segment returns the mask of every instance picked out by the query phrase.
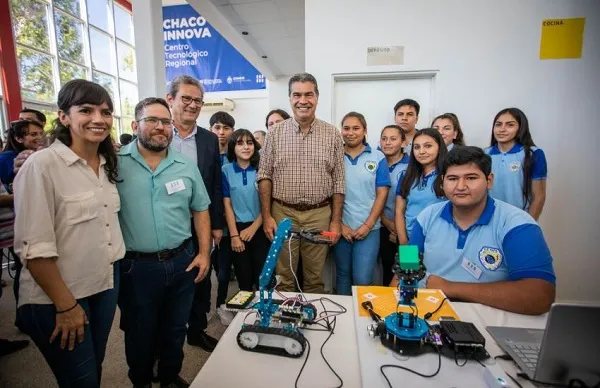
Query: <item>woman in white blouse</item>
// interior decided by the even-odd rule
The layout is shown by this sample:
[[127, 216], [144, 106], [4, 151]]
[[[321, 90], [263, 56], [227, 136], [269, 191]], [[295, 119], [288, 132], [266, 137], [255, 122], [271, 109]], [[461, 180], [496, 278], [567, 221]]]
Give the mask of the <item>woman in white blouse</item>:
[[61, 387], [99, 387], [106, 345], [116, 309], [119, 280], [118, 260], [122, 258], [125, 250], [118, 219], [120, 204], [115, 182], [117, 178], [117, 159], [110, 137], [113, 121], [113, 104], [107, 91], [99, 85], [85, 80], [72, 80], [64, 85], [58, 96], [58, 117], [51, 132], [53, 143], [49, 148], [32, 154], [18, 173], [13, 183], [15, 202], [15, 247], [24, 266], [21, 274], [18, 311], [21, 329], [31, 337], [44, 356]]

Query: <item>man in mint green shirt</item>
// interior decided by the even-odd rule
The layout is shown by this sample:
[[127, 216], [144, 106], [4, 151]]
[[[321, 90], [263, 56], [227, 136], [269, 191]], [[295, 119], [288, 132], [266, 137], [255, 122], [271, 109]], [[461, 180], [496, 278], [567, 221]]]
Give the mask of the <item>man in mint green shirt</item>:
[[[179, 377], [183, 360], [183, 346], [194, 293], [194, 285], [208, 274], [211, 231], [208, 209], [210, 200], [196, 164], [184, 155], [168, 148], [173, 136], [173, 123], [167, 102], [159, 98], [146, 98], [137, 104], [132, 128], [138, 139], [122, 148], [119, 154], [119, 180], [117, 186], [121, 202], [119, 217], [127, 252], [121, 263], [119, 302], [121, 313], [121, 328], [125, 334], [125, 347], [130, 379], [135, 387], [150, 387], [155, 356], [159, 357], [158, 374], [162, 387], [185, 387], [190, 385]], [[198, 233], [198, 242], [192, 239], [192, 220]]]

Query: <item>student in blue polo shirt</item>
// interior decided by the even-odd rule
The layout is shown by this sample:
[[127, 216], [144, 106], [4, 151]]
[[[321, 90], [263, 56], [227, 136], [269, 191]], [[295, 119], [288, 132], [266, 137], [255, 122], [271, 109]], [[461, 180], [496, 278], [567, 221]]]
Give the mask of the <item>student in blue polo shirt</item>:
[[491, 142], [491, 146], [484, 151], [492, 157], [492, 170], [494, 174], [496, 183], [491, 191], [492, 197], [511, 204], [526, 211], [537, 221], [542, 212], [546, 195], [547, 164], [544, 152], [535, 146], [531, 136], [527, 117], [519, 108], [507, 108], [499, 112], [494, 118]]
[[447, 152], [444, 142], [440, 134], [433, 128], [419, 130], [414, 138], [409, 163], [406, 171], [401, 174], [396, 192], [395, 225], [399, 244], [404, 245], [408, 243], [408, 237], [418, 214], [429, 205], [443, 200], [444, 195], [441, 185], [441, 177], [438, 173]]
[[438, 116], [432, 121], [431, 127], [435, 129], [439, 132], [443, 139], [448, 151], [451, 151], [455, 145], [465, 145], [464, 139], [464, 135], [457, 116], [453, 113], [445, 113]]
[[336, 267], [336, 289], [339, 294], [350, 295], [352, 285], [368, 285], [373, 283], [373, 274], [379, 250], [379, 228], [381, 227], [380, 216], [384, 208], [390, 184], [390, 178], [389, 171], [384, 154], [371, 148], [366, 142], [367, 127], [365, 118], [361, 113], [351, 112], [343, 116], [341, 133], [344, 141], [345, 159], [345, 185], [346, 191], [344, 202], [342, 220], [342, 238], [334, 247]]
[[[232, 259], [228, 229], [224, 226], [222, 237], [220, 241], [214, 248], [211, 254], [211, 262], [217, 274], [218, 285], [216, 302], [217, 308], [216, 312], [221, 322], [224, 326], [228, 326], [234, 318], [233, 314], [224, 308], [225, 301], [227, 297], [229, 284], [231, 279], [232, 267]], [[234, 130], [235, 120], [228, 112], [218, 111], [209, 118], [210, 130], [217, 135], [219, 144], [220, 161], [221, 167], [229, 162], [227, 155], [228, 144]]]
[[385, 207], [381, 217], [381, 222], [384, 226], [380, 228], [380, 247], [379, 256], [381, 257], [383, 270], [383, 284], [389, 284], [393, 275], [392, 268], [397, 250], [398, 242], [394, 220], [395, 214], [396, 191], [400, 175], [408, 167], [409, 156], [403, 152], [402, 145], [405, 140], [405, 136], [403, 130], [398, 125], [388, 125], [382, 131], [380, 139], [381, 150], [385, 156], [390, 176], [391, 186], [387, 196]]
[[239, 129], [234, 132], [229, 141], [228, 148], [228, 158], [233, 162], [223, 166], [222, 171], [224, 203], [227, 224], [230, 232], [232, 255], [235, 270], [240, 289], [246, 291], [252, 291], [254, 286], [257, 290], [259, 286], [259, 279], [270, 245], [262, 227], [262, 219], [256, 181], [256, 176], [259, 163], [259, 155], [260, 146], [253, 136], [251, 132], [245, 129]]
[[529, 214], [504, 202], [493, 199], [488, 193], [494, 183], [491, 158], [478, 147], [458, 146], [447, 155], [442, 170], [444, 191], [449, 200], [429, 207], [419, 215], [410, 238], [410, 245], [417, 245], [424, 256], [424, 263], [427, 269], [427, 276], [420, 283], [428, 288], [441, 289], [449, 298], [482, 304], [512, 312], [524, 314], [541, 314], [548, 311], [555, 298], [555, 277], [552, 257], [539, 226]]

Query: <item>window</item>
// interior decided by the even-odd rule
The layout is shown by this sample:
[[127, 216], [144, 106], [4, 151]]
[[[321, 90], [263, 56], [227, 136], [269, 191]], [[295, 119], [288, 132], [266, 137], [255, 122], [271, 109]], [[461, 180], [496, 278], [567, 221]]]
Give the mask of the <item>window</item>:
[[88, 13], [89, 23], [96, 27], [105, 31], [109, 32], [109, 0], [87, 0], [88, 9]]
[[12, 19], [24, 106], [35, 106], [39, 110], [56, 113], [56, 98], [60, 87], [70, 80], [80, 78], [92, 80], [105, 87], [113, 99], [115, 120], [113, 124], [118, 135], [123, 131], [130, 132], [130, 123], [134, 116], [133, 110], [138, 98], [136, 65], [132, 14], [113, 0], [10, 0]]
[[98, 70], [111, 74], [115, 74], [114, 57], [114, 44], [110, 35], [104, 33], [92, 27], [90, 30], [90, 40], [92, 59], [92, 68]]

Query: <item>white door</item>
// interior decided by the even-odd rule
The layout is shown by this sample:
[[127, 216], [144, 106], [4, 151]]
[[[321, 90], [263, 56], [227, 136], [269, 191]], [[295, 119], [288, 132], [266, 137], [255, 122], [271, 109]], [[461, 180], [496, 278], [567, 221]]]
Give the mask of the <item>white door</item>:
[[[394, 106], [398, 101], [408, 98], [415, 100], [420, 104], [420, 111], [417, 129], [431, 127], [431, 121], [434, 117], [434, 88], [435, 72], [426, 73], [397, 73], [338, 75], [334, 75], [334, 86], [332, 108], [332, 114], [335, 126], [341, 129], [341, 121], [344, 115], [352, 110], [364, 115], [367, 122], [367, 140], [372, 147], [378, 147], [381, 130], [387, 125], [394, 124]], [[331, 254], [329, 259], [326, 263], [323, 274], [325, 286], [325, 290], [332, 290], [335, 286], [335, 265]], [[374, 274], [374, 285], [381, 285], [382, 279], [381, 261], [379, 259]]]
[[420, 111], [417, 129], [430, 127], [434, 112], [433, 99], [433, 90], [435, 73], [396, 73], [392, 74], [376, 74], [344, 76], [334, 76], [333, 116], [336, 127], [341, 128], [341, 121], [344, 115], [352, 110], [364, 115], [367, 121], [368, 141], [375, 148], [379, 143], [380, 133], [384, 126], [394, 123], [394, 107], [397, 102], [406, 98], [415, 99], [420, 105]]

